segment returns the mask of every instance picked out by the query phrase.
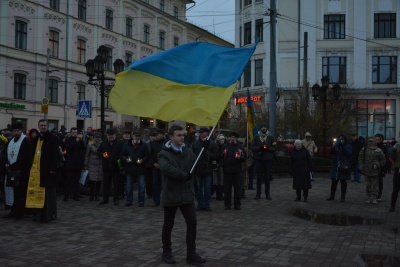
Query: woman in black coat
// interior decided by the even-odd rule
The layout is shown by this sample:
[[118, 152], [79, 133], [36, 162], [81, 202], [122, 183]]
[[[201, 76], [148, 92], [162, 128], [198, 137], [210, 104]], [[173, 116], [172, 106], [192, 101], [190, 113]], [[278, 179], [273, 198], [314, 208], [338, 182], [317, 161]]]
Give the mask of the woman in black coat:
[[295, 201], [301, 201], [301, 189], [303, 192], [304, 202], [307, 202], [308, 195], [308, 191], [312, 188], [311, 183], [310, 176], [310, 172], [313, 172], [313, 162], [308, 150], [303, 147], [300, 140], [296, 140], [294, 143], [295, 148], [290, 157], [291, 161], [291, 166], [290, 171], [293, 178], [293, 189], [295, 189], [297, 197], [296, 197]]

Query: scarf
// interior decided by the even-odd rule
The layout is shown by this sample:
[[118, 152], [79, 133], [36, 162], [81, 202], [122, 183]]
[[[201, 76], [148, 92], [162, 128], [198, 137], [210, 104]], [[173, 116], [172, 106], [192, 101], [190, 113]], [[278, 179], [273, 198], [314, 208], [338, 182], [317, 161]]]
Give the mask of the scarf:
[[7, 149], [7, 153], [8, 159], [10, 165], [16, 162], [22, 142], [25, 137], [26, 136], [22, 134], [19, 139], [15, 142], [15, 138], [14, 138], [11, 140]]

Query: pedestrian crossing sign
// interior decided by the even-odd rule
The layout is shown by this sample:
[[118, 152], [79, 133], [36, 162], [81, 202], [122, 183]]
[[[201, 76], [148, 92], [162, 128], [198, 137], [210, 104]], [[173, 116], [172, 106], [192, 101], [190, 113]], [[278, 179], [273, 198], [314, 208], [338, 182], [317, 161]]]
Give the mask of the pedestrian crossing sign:
[[83, 118], [91, 118], [92, 112], [91, 105], [91, 101], [89, 100], [79, 100], [78, 105], [78, 117]]

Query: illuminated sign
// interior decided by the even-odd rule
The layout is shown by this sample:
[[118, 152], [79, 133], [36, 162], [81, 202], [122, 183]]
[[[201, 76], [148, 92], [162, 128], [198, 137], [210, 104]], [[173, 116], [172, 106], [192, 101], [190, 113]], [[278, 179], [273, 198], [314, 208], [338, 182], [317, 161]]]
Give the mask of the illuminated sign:
[[[236, 101], [236, 104], [245, 103], [247, 103], [247, 97], [238, 97]], [[261, 97], [263, 96], [251, 96], [251, 100], [254, 102], [259, 102], [261, 101]]]
[[0, 103], [0, 108], [6, 108], [15, 109], [19, 109], [23, 110], [26, 109], [25, 105], [21, 105], [13, 103]]

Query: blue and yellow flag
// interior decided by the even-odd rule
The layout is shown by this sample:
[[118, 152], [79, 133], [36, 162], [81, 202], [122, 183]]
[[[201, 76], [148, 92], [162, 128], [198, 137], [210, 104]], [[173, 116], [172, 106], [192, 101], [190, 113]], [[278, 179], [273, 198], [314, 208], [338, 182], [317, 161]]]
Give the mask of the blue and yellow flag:
[[258, 134], [258, 124], [256, 120], [255, 119], [255, 111], [253, 102], [250, 96], [250, 93], [248, 88], [247, 90], [247, 121], [249, 134], [249, 138], [252, 139]]
[[119, 113], [143, 117], [155, 118], [165, 121], [177, 120], [194, 123], [198, 125], [211, 126], [216, 125], [226, 106], [249, 60], [257, 45], [246, 48], [229, 48], [202, 42], [196, 42], [178, 46], [163, 52], [158, 53], [134, 62], [123, 72], [116, 75], [116, 83], [110, 94], [110, 102], [113, 109]]

